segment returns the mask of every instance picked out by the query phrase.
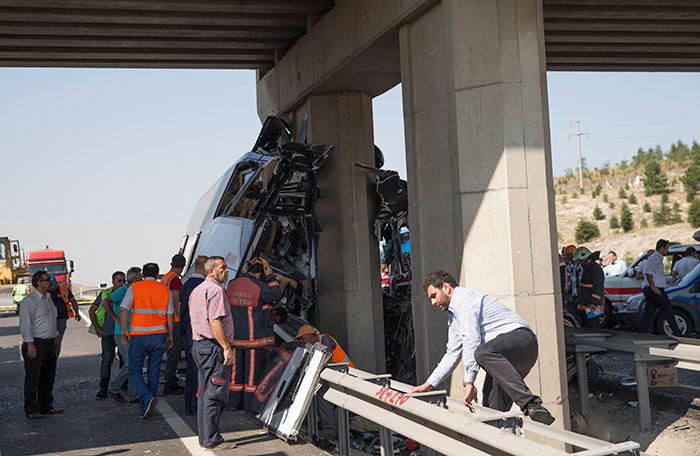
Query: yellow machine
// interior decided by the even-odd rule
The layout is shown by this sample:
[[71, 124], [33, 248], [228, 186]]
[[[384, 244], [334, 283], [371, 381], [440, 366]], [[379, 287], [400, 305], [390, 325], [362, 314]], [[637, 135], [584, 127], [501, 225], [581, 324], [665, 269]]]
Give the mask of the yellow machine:
[[12, 240], [8, 237], [0, 237], [0, 285], [16, 284], [20, 277], [24, 277], [29, 275], [26, 265], [24, 250], [20, 245], [20, 241]]

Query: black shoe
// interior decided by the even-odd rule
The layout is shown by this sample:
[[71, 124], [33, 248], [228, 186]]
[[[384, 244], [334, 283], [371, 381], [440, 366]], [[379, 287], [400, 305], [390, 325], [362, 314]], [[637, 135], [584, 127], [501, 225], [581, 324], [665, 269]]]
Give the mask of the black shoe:
[[184, 388], [178, 385], [171, 385], [173, 386], [168, 386], [164, 387], [163, 392], [164, 395], [170, 395], [168, 394], [176, 395], [183, 394], [184, 392]]
[[108, 394], [110, 398], [119, 403], [126, 403], [126, 401], [122, 396], [121, 394], [117, 393], [113, 393], [109, 392]]
[[527, 406], [526, 411], [526, 415], [530, 417], [533, 421], [541, 423], [548, 425], [555, 421], [555, 419], [547, 409], [541, 405], [535, 402], [530, 402]]
[[139, 416], [140, 419], [144, 419], [148, 417], [152, 413], [156, 406], [158, 401], [155, 397], [154, 397], [149, 400], [147, 407], [143, 414]]
[[106, 390], [100, 390], [96, 393], [95, 397], [100, 399], [105, 398], [108, 396], [108, 391]]

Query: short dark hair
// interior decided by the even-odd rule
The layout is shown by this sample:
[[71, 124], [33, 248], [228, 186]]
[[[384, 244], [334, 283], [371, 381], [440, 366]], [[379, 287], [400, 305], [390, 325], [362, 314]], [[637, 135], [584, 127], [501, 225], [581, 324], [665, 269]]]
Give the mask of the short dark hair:
[[432, 272], [427, 276], [423, 285], [423, 289], [427, 292], [429, 286], [431, 285], [436, 288], [442, 288], [443, 283], [447, 283], [453, 287], [457, 287], [457, 283], [454, 277], [449, 273], [443, 270], [439, 269]]
[[264, 274], [264, 268], [263, 264], [262, 264], [258, 262], [255, 263], [250, 265], [248, 269], [248, 273], [252, 275], [261, 274], [265, 275]]
[[171, 266], [174, 267], [184, 267], [186, 263], [186, 260], [184, 256], [180, 254], [177, 254], [172, 257], [171, 262]]
[[47, 272], [42, 270], [43, 271], [38, 271], [33, 274], [32, 279], [32, 284], [34, 288], [38, 288], [39, 283], [43, 276], [45, 275], [49, 275]]
[[199, 268], [204, 269], [204, 267], [209, 257], [202, 255], [200, 255], [196, 257], [194, 264], [195, 270]]
[[695, 255], [696, 251], [696, 250], [694, 247], [690, 246], [685, 250], [685, 254], [683, 255], [688, 256]]
[[142, 269], [142, 273], [144, 277], [146, 277], [157, 278], [159, 273], [159, 267], [157, 263], [156, 263], [150, 262], [152, 263], [147, 263], [143, 265]]
[[122, 276], [126, 277], [126, 274], [124, 272], [120, 271], [116, 271], [112, 274], [111, 278], [113, 282], [114, 281], [116, 277], [121, 275]]
[[608, 252], [609, 256], [611, 254], [615, 256], [616, 258], [617, 256], [616, 252], [611, 250], [611, 251]]
[[656, 244], [655, 250], [659, 250], [661, 248], [667, 247], [669, 243], [669, 241], [664, 239], [659, 239]]

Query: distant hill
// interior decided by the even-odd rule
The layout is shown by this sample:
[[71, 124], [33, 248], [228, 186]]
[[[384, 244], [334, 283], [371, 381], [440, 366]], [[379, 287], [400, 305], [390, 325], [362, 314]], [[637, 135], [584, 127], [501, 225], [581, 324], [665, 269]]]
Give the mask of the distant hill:
[[[691, 163], [693, 153], [697, 154], [700, 164], [700, 145], [694, 142], [691, 148], [678, 142], [666, 154], [659, 148], [638, 151], [630, 164], [624, 161], [616, 166], [607, 166], [584, 173], [583, 193], [579, 188], [579, 175], [571, 170], [567, 170], [567, 175], [554, 178], [556, 213], [559, 248], [568, 244], [575, 244], [575, 228], [581, 218], [597, 223], [601, 235], [584, 244], [592, 250], [601, 250], [604, 258], [608, 250], [615, 250], [618, 256], [628, 262], [642, 252], [653, 247], [659, 237], [682, 243], [697, 243], [691, 236], [696, 230], [687, 221], [689, 204], [686, 200], [686, 190], [681, 180]], [[653, 212], [660, 210], [662, 194], [645, 196], [645, 165], [650, 160], [660, 162], [661, 174], [665, 174], [668, 185], [667, 196], [667, 216], [671, 216], [674, 202], [678, 208], [676, 218], [680, 215], [681, 222], [655, 227]], [[610, 228], [610, 220], [614, 215], [620, 221], [623, 202], [629, 207], [634, 227], [626, 233], [622, 228]], [[594, 210], [597, 205], [604, 219], [594, 220]], [[641, 227], [643, 219], [648, 227]]]

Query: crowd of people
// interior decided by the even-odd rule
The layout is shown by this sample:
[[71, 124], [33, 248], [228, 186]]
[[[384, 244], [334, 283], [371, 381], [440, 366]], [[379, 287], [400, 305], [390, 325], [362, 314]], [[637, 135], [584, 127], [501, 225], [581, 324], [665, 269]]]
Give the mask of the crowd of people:
[[[149, 417], [157, 405], [162, 362], [165, 357], [162, 395], [183, 395], [185, 414], [197, 414], [199, 444], [206, 449], [234, 448], [233, 442], [225, 442], [219, 431], [220, 417], [225, 408], [240, 410], [249, 406], [262, 374], [268, 352], [277, 343], [272, 325], [284, 323], [287, 318], [286, 308], [278, 303], [281, 297], [280, 284], [266, 260], [255, 257], [234, 280], [228, 281], [229, 268], [224, 258], [200, 256], [195, 259], [193, 272], [183, 284], [181, 278], [186, 262], [184, 256], [178, 254], [172, 258], [169, 270], [161, 276], [158, 264], [151, 263], [112, 273], [111, 287], [100, 291], [89, 309], [90, 330], [100, 341], [102, 351], [97, 399], [109, 398], [116, 402], [138, 404], [140, 420]], [[35, 419], [65, 411], [54, 407], [53, 388], [57, 362], [68, 318], [80, 319], [77, 302], [70, 289], [43, 270], [32, 275], [33, 290], [18, 290], [18, 295], [23, 295], [19, 306], [22, 352], [25, 364], [24, 407], [27, 417]], [[352, 363], [335, 339], [328, 335], [317, 335], [314, 328], [305, 324], [298, 332], [296, 339], [309, 343], [321, 342], [332, 352], [332, 361]], [[176, 374], [183, 347], [186, 361], [185, 384], [181, 387]]]

